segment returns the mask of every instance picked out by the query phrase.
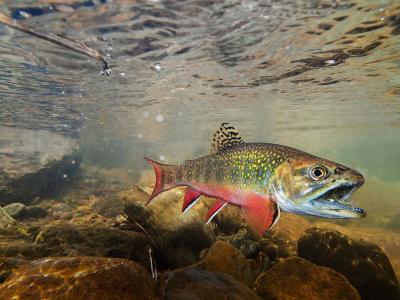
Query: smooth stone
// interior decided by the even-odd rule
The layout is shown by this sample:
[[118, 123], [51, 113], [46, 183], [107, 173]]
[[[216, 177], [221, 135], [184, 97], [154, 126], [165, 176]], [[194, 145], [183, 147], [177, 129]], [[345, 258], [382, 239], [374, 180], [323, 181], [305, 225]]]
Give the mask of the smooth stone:
[[217, 272], [211, 272], [195, 267], [190, 267], [177, 271], [175, 271], [166, 286], [165, 299], [172, 300], [209, 300], [213, 299], [248, 300], [260, 300], [260, 297], [247, 286], [244, 284], [234, 279], [231, 275]]
[[155, 282], [145, 268], [134, 262], [123, 259], [96, 257], [49, 257], [34, 261], [19, 268], [0, 286], [0, 299], [22, 299], [26, 300], [47, 299], [51, 300], [62, 299], [135, 299], [151, 300], [159, 299]]
[[24, 219], [37, 219], [46, 217], [48, 213], [47, 212], [45, 209], [37, 206], [26, 206], [26, 207], [21, 217]]
[[28, 205], [38, 196], [47, 196], [58, 191], [67, 184], [78, 174], [80, 163], [80, 156], [78, 150], [78, 145], [76, 140], [62, 135], [43, 130], [32, 130], [0, 126], [0, 205], [6, 205], [18, 201]]
[[352, 284], [359, 292], [363, 300], [385, 299], [386, 300], [396, 300], [400, 299], [400, 294], [399, 285], [390, 261], [384, 252], [376, 244], [363, 240], [357, 240], [351, 239], [335, 230], [314, 228], [307, 229], [298, 242], [298, 255], [316, 264], [331, 268], [345, 275]]
[[271, 268], [257, 278], [254, 289], [259, 295], [265, 299], [284, 300], [300, 300], [304, 299], [311, 300], [359, 300], [361, 299], [357, 291], [343, 275], [329, 268], [318, 266], [304, 259], [297, 257], [289, 257]]
[[3, 207], [3, 208], [6, 213], [13, 218], [17, 218], [24, 214], [26, 207], [24, 204], [20, 203], [12, 203], [10, 204]]
[[194, 265], [208, 271], [219, 272], [228, 274], [232, 276], [237, 280], [242, 282], [249, 286], [252, 285], [255, 278], [250, 263], [242, 253], [228, 242], [220, 241], [216, 241], [210, 248], [207, 252], [202, 260]]

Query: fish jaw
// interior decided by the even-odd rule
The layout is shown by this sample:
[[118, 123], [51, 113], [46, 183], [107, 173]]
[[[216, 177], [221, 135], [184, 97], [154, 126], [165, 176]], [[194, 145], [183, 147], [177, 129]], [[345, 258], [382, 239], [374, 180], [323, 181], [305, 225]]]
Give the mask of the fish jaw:
[[[319, 182], [318, 185], [309, 185], [305, 182], [305, 188], [299, 193], [297, 188], [292, 190], [289, 186], [298, 184], [297, 179], [289, 174], [293, 171], [288, 166], [284, 166], [284, 170], [285, 177], [279, 176], [279, 169], [271, 185], [271, 194], [275, 195], [279, 206], [282, 211], [298, 214], [309, 215], [326, 218], [349, 219], [361, 218], [366, 216], [366, 212], [363, 208], [357, 207], [349, 200], [351, 194], [364, 184], [364, 177], [358, 172], [349, 168], [324, 160], [326, 166], [332, 165], [335, 170], [339, 169], [340, 171], [332, 172], [331, 179]], [[311, 165], [315, 164], [316, 159], [314, 156]]]

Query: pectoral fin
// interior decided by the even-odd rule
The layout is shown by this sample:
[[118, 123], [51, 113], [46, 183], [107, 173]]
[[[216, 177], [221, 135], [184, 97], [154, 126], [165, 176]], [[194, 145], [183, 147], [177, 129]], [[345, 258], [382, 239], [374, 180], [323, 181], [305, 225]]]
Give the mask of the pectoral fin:
[[196, 190], [193, 189], [189, 187], [185, 190], [184, 200], [182, 208], [182, 212], [184, 213], [188, 211], [199, 199], [199, 198], [202, 194]]
[[253, 230], [261, 236], [266, 230], [270, 228], [278, 221], [280, 214], [279, 208], [275, 202], [266, 197], [255, 193], [251, 193], [243, 202], [244, 203], [241, 207], [242, 212], [246, 221], [252, 230]]
[[206, 224], [208, 224], [218, 213], [227, 203], [219, 199], [216, 199], [216, 200], [212, 206], [209, 210], [206, 216]]

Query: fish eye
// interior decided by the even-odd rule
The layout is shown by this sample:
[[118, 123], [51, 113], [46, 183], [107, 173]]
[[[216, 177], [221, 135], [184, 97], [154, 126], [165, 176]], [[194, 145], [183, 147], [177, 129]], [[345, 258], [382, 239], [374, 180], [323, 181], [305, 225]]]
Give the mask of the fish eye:
[[326, 169], [321, 166], [315, 166], [311, 168], [310, 173], [311, 178], [315, 180], [321, 180], [326, 178], [327, 173]]

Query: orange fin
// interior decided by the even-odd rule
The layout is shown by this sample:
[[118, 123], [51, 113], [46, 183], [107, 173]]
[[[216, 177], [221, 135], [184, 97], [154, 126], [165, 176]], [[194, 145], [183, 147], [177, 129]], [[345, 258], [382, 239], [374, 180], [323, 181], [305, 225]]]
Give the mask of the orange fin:
[[145, 157], [144, 157], [146, 160], [147, 161], [153, 166], [156, 178], [156, 180], [154, 188], [152, 193], [148, 201], [147, 200], [147, 204], [149, 204], [153, 198], [157, 196], [162, 190], [162, 170], [161, 165], [157, 162], [149, 158]]
[[196, 190], [193, 189], [189, 187], [185, 190], [184, 200], [182, 208], [182, 212], [185, 213], [199, 200], [199, 198], [202, 194]]
[[225, 202], [219, 199], [216, 199], [216, 200], [212, 206], [209, 210], [206, 216], [206, 224], [210, 223], [213, 218], [218, 214], [221, 209], [227, 205], [227, 202]]
[[168, 177], [166, 182], [165, 174], [168, 172], [171, 175], [175, 170], [176, 166], [171, 165], [163, 164], [154, 160], [145, 157], [146, 160], [153, 166], [156, 178], [155, 185], [152, 193], [147, 203], [148, 205], [152, 200], [152, 199], [162, 192], [170, 189], [175, 187], [177, 185], [175, 184], [173, 176], [169, 176]]
[[255, 193], [252, 193], [245, 199], [244, 203], [241, 207], [242, 212], [246, 221], [252, 230], [253, 230], [261, 236], [265, 231], [273, 226], [278, 220], [280, 216], [280, 212], [279, 208], [275, 202], [271, 200], [267, 197]]

